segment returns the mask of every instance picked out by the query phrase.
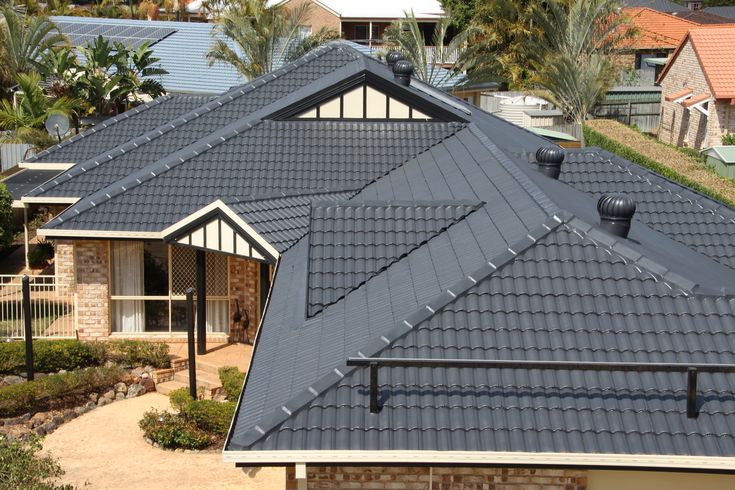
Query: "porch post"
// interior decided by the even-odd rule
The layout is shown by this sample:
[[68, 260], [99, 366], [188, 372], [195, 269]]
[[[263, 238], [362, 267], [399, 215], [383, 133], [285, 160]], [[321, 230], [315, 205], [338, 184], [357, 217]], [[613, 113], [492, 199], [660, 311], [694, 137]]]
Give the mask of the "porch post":
[[196, 250], [196, 284], [197, 304], [196, 308], [197, 322], [197, 354], [202, 355], [206, 354], [206, 257], [205, 252], [201, 250]]
[[27, 205], [23, 205], [23, 214], [24, 222], [23, 226], [24, 234], [24, 249], [25, 267], [28, 271], [30, 269], [29, 262], [29, 242], [28, 219], [28, 209]]

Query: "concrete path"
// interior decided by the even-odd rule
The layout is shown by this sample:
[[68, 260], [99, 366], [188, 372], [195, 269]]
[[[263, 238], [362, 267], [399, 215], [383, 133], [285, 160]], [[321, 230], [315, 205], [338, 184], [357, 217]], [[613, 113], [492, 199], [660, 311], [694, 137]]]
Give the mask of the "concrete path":
[[62, 482], [93, 489], [226, 489], [233, 488], [249, 490], [285, 489], [285, 473], [283, 468], [265, 468], [247, 473], [233, 465], [223, 463], [221, 453], [178, 453], [155, 448], [146, 443], [137, 424], [144, 412], [151, 408], [166, 409], [170, 407], [168, 397], [154, 392], [141, 397], [117, 402], [97, 409], [65, 424], [45, 438], [43, 447], [57, 459], [66, 473], [62, 478]]

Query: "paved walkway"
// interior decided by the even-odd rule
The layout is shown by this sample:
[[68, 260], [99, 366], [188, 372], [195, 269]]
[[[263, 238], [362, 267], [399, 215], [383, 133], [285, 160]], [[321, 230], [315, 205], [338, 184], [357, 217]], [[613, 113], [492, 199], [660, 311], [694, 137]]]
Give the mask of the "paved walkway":
[[[197, 356], [197, 360], [206, 362], [219, 367], [228, 366], [236, 366], [240, 371], [245, 372], [249, 364], [252, 353], [252, 346], [247, 344], [238, 343], [234, 344], [207, 344], [207, 353], [203, 356]], [[188, 345], [184, 341], [183, 343], [169, 343], [169, 354], [176, 357], [184, 358], [188, 358]]]
[[211, 489], [274, 490], [285, 488], [285, 473], [283, 468], [264, 468], [248, 473], [222, 461], [221, 453], [179, 453], [157, 449], [146, 443], [137, 424], [145, 411], [151, 408], [169, 409], [169, 398], [154, 392], [141, 397], [117, 402], [97, 409], [63, 425], [44, 439], [44, 450], [49, 451], [59, 462], [66, 473], [62, 478], [62, 482], [93, 489]]

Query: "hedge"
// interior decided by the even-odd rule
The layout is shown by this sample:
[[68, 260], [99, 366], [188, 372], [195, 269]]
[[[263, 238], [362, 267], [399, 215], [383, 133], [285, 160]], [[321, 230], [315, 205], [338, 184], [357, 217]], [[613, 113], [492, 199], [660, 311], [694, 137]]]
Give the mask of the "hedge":
[[212, 437], [200, 429], [191, 421], [179, 415], [164, 411], [159, 411], [154, 410], [146, 412], [139, 423], [139, 427], [143, 430], [145, 437], [162, 447], [168, 449], [202, 449], [207, 447], [213, 443]]
[[593, 146], [601, 148], [607, 151], [653, 171], [672, 181], [695, 190], [702, 194], [735, 208], [735, 202], [705, 186], [704, 186], [684, 175], [674, 171], [668, 167], [650, 158], [615, 140], [604, 135], [585, 125], [583, 129], [587, 146]]
[[231, 366], [218, 368], [219, 377], [228, 401], [238, 401], [244, 382], [245, 375], [236, 368]]
[[42, 447], [39, 439], [33, 439], [29, 441], [12, 441], [0, 437], [0, 490], [32, 489], [37, 490], [73, 490], [72, 485], [57, 485], [52, 480], [62, 476], [64, 472], [58, 463], [48, 455], [42, 453]]
[[96, 391], [100, 391], [112, 387], [124, 377], [125, 371], [118, 366], [93, 367], [87, 368], [63, 374], [56, 374], [43, 377], [33, 381], [14, 384], [0, 388], [0, 413], [4, 416], [15, 416], [38, 409], [45, 408], [51, 401], [58, 402], [60, 398], [72, 395], [84, 395]]
[[[150, 365], [156, 368], [165, 368], [170, 367], [167, 344], [130, 340], [118, 340], [103, 342], [87, 342], [69, 339], [71, 340], [37, 340], [33, 342], [34, 356], [34, 367], [36, 371], [47, 373], [56, 372], [63, 369], [69, 371], [81, 368], [101, 365], [106, 361], [111, 361], [128, 366], [143, 366]], [[0, 342], [0, 374], [13, 373], [22, 370], [25, 366], [25, 347], [24, 342]]]

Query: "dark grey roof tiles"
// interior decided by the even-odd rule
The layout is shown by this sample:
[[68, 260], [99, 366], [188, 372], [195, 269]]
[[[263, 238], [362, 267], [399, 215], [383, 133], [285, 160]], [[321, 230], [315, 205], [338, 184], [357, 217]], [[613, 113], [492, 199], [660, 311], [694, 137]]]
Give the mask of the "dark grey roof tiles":
[[24, 169], [16, 173], [3, 179], [2, 182], [7, 188], [14, 200], [19, 200], [29, 191], [59, 174], [59, 170], [48, 170]]
[[568, 184], [597, 198], [606, 193], [625, 193], [637, 202], [636, 218], [652, 228], [728, 267], [735, 268], [735, 245], [731, 238], [735, 233], [735, 214], [732, 210], [688, 189], [668, 181], [653, 173], [623, 160], [616, 156], [600, 150], [568, 151], [560, 179]]
[[103, 153], [97, 154], [56, 178], [50, 183], [35, 190], [31, 195], [75, 197], [83, 197], [130, 174], [174, 153], [208, 135], [237, 121], [336, 69], [356, 60], [357, 56], [354, 51], [334, 45], [319, 49], [308, 57], [255, 80], [188, 112], [182, 111], [159, 126], [131, 140], [122, 140], [119, 146], [105, 149]]
[[[231, 199], [251, 197], [349, 190], [357, 190], [416, 155], [441, 142], [463, 128], [463, 124], [432, 122], [297, 121], [265, 121], [210, 148], [206, 152], [183, 161], [176, 158], [155, 169], [149, 168], [121, 183], [113, 190], [102, 190], [82, 201], [53, 220], [46, 226], [64, 229], [99, 229], [141, 231], [158, 231], [217, 199]], [[81, 214], [76, 215], [76, 209], [85, 209]], [[117, 194], [111, 200], [107, 194]]]
[[483, 204], [478, 202], [366, 202], [360, 203], [315, 204], [312, 209], [309, 231], [309, 293], [308, 316], [313, 316], [345, 296], [381, 271], [460, 220]]
[[[735, 436], [727, 416], [735, 414], [734, 382], [725, 375], [701, 376], [702, 403], [698, 420], [686, 419], [686, 382], [682, 374], [511, 371], [432, 368], [381, 368], [380, 373], [381, 413], [374, 415], [369, 413], [367, 369], [356, 368], [278, 425], [250, 447], [255, 450], [302, 449], [493, 451], [624, 453], [735, 456]], [[730, 327], [733, 299], [695, 298], [674, 291], [663, 281], [564, 223], [438, 312], [391, 343], [379, 357], [666, 362], [735, 362], [735, 332]]]
[[168, 95], [156, 99], [146, 104], [134, 108], [114, 117], [97, 124], [92, 128], [49, 148], [28, 159], [29, 162], [80, 163], [96, 156], [102, 152], [114, 148], [122, 143], [135, 138], [191, 110], [204, 104], [213, 98], [208, 96], [178, 95]]

